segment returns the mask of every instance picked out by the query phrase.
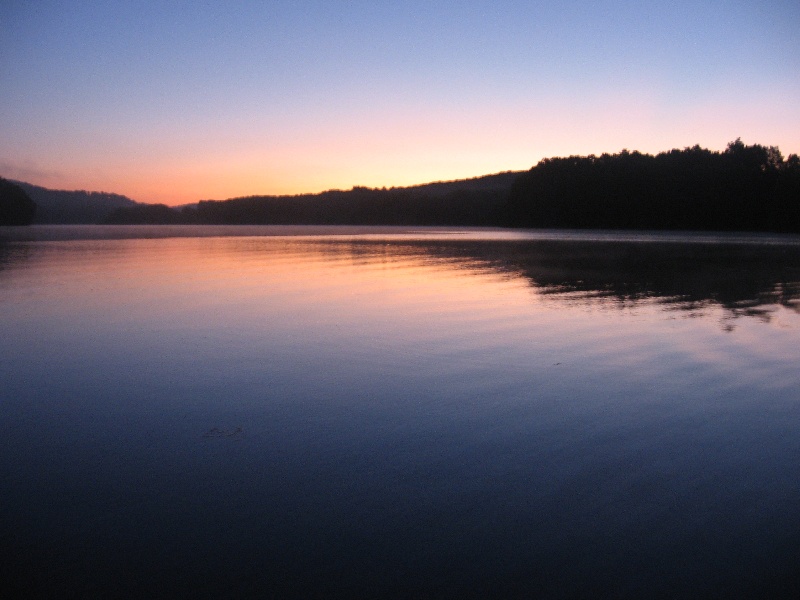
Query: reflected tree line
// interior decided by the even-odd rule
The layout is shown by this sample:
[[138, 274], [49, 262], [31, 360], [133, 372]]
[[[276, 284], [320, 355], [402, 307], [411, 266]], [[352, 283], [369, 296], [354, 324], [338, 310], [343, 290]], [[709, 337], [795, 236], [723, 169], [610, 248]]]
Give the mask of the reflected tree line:
[[[444, 239], [340, 238], [336, 236], [323, 236], [310, 241], [291, 237], [271, 238], [270, 244], [290, 244], [294, 252], [333, 255], [361, 264], [418, 261], [424, 265], [438, 264], [476, 274], [493, 273], [504, 277], [523, 278], [540, 295], [562, 304], [630, 307], [645, 303], [658, 303], [665, 309], [691, 315], [713, 306], [723, 307], [729, 317], [757, 317], [767, 322], [778, 305], [800, 314], [800, 242], [767, 237], [764, 241], [728, 242], [721, 236], [694, 242], [690, 236], [678, 236], [672, 241], [623, 241], [610, 236], [604, 240], [556, 239], [538, 240]], [[35, 257], [37, 245], [17, 243], [0, 235], [0, 285], [5, 268], [22, 264]], [[276, 252], [286, 252], [286, 246], [276, 246]]]
[[106, 219], [112, 223], [283, 224], [418, 225], [506, 226], [511, 227], [800, 232], [800, 160], [796, 154], [785, 159], [776, 146], [748, 145], [737, 139], [721, 152], [694, 147], [652, 155], [635, 152], [545, 159], [525, 173], [505, 173], [467, 180], [403, 188], [377, 189], [358, 187], [348, 191], [335, 191], [295, 196], [257, 196], [219, 201], [203, 201], [176, 211], [161, 204], [119, 208]]
[[383, 256], [387, 253], [443, 262], [468, 271], [497, 273], [526, 279], [537, 292], [559, 302], [575, 304], [602, 304], [623, 307], [652, 302], [661, 304], [665, 309], [680, 311], [690, 315], [711, 306], [722, 306], [730, 317], [750, 316], [768, 321], [774, 308], [779, 305], [800, 314], [800, 245], [716, 243], [588, 241], [420, 241], [400, 243], [387, 249], [386, 244], [363, 241], [352, 242], [348, 249], [356, 258], [372, 254]]

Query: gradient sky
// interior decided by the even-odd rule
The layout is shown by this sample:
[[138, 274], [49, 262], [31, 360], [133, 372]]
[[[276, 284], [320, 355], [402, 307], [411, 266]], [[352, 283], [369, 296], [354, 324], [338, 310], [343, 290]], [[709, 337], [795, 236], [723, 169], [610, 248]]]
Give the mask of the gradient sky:
[[139, 201], [175, 204], [253, 194], [289, 194], [363, 185], [373, 187], [403, 185], [529, 168], [544, 157], [635, 150], [653, 153], [696, 144], [721, 151], [732, 140], [779, 146], [784, 154], [800, 153], [800, 0], [522, 2], [510, 1], [284, 1], [243, 2], [51, 1], [3, 0], [0, 4], [0, 176], [55, 188], [119, 192]]

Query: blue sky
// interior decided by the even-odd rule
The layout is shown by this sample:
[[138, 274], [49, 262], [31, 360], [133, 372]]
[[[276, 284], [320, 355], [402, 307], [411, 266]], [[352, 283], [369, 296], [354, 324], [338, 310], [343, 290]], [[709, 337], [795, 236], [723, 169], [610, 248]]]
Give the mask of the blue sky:
[[391, 186], [465, 177], [511, 169], [527, 169], [546, 156], [614, 152], [624, 148], [653, 152], [697, 144], [720, 150], [732, 139], [779, 146], [785, 155], [800, 149], [800, 1], [625, 2], [227, 2], [6, 2], [0, 8], [0, 175], [51, 187], [115, 191], [142, 201], [171, 203], [263, 193], [295, 193], [358, 185]]

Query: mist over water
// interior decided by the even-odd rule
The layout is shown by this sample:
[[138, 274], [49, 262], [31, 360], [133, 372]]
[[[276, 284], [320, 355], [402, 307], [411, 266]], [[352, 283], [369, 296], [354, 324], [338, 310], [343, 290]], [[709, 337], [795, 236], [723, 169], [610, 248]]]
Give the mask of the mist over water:
[[67, 595], [370, 597], [590, 597], [797, 596], [800, 580], [800, 248], [797, 236], [762, 236], [368, 228], [37, 227], [0, 231], [0, 498], [4, 579], [15, 590]]

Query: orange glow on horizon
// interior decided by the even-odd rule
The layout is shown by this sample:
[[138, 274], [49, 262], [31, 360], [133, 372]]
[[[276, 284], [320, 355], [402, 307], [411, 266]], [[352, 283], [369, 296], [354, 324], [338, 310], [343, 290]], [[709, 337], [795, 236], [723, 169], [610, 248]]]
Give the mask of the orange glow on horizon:
[[697, 144], [718, 152], [739, 136], [746, 142], [779, 146], [784, 156], [800, 152], [800, 136], [785, 129], [786, 110], [778, 110], [768, 124], [740, 119], [742, 107], [706, 104], [678, 110], [661, 104], [656, 94], [644, 95], [633, 90], [618, 90], [588, 102], [575, 100], [567, 107], [550, 100], [530, 105], [519, 99], [496, 106], [479, 106], [459, 112], [448, 112], [442, 108], [398, 113], [385, 110], [334, 124], [309, 123], [301, 131], [280, 131], [272, 138], [261, 134], [270, 124], [254, 122], [252, 133], [226, 131], [224, 123], [169, 138], [155, 148], [143, 148], [127, 137], [120, 137], [110, 152], [81, 157], [61, 157], [50, 175], [31, 180], [5, 173], [0, 175], [55, 189], [80, 189], [118, 193], [140, 202], [176, 205], [254, 195], [293, 195], [364, 186], [373, 188], [406, 186], [476, 177], [500, 172], [527, 170], [546, 157], [614, 153], [626, 148], [652, 154]]

